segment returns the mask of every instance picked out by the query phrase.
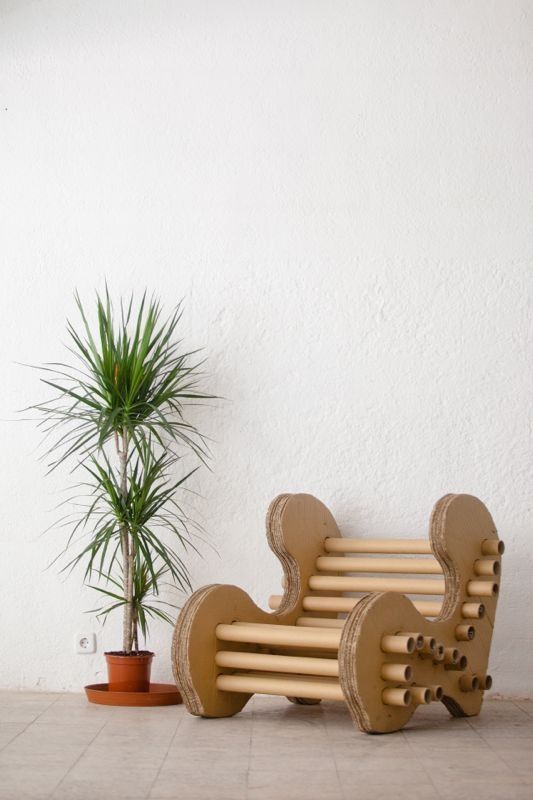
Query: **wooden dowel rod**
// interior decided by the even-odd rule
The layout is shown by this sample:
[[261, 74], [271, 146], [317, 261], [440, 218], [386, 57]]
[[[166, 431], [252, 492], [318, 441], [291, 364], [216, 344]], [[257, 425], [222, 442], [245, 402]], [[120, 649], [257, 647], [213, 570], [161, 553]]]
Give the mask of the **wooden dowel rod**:
[[430, 687], [412, 686], [408, 688], [411, 694], [413, 702], [418, 705], [425, 704], [429, 704], [432, 699], [432, 693]]
[[478, 690], [480, 688], [479, 685], [480, 683], [478, 677], [474, 675], [462, 675], [459, 681], [459, 685], [461, 690], [465, 692], [474, 691]]
[[425, 636], [423, 639], [423, 646], [420, 652], [424, 655], [433, 656], [437, 643], [435, 637]]
[[[445, 648], [444, 661], [444, 669], [451, 671], [459, 671], [464, 672], [468, 665], [468, 660], [466, 656], [455, 650], [455, 648]], [[458, 656], [452, 655], [447, 655], [447, 651], [456, 652]]]
[[431, 595], [443, 595], [445, 591], [445, 579], [414, 579], [394, 578], [356, 577], [332, 576], [314, 576], [309, 577], [309, 587], [316, 591], [346, 591], [361, 592], [394, 591], [408, 594]]
[[225, 641], [241, 642], [261, 644], [308, 647], [313, 648], [338, 649], [341, 635], [341, 630], [315, 629], [300, 628], [295, 626], [287, 626], [271, 624], [232, 623], [234, 624], [219, 624], [216, 628], [216, 635], [218, 639]]
[[[303, 598], [303, 610], [310, 611], [331, 612], [335, 613], [350, 612], [362, 598], [342, 597], [307, 596]], [[429, 616], [439, 616], [442, 606], [441, 602], [437, 601], [417, 600], [412, 603], [420, 613]], [[279, 607], [282, 598], [281, 595], [272, 595], [269, 599], [269, 607], [275, 610]], [[467, 604], [470, 605], [481, 605], [479, 604]]]
[[407, 664], [396, 664], [388, 663], [382, 665], [381, 672], [381, 678], [384, 680], [398, 682], [407, 682], [411, 680], [413, 671], [411, 666]]
[[442, 605], [440, 601], [415, 600], [413, 603], [414, 607], [422, 614], [429, 617], [434, 617], [439, 615], [442, 609]]
[[423, 635], [419, 632], [403, 631], [399, 631], [398, 635], [406, 637], [411, 637], [415, 639], [415, 650], [421, 650], [424, 646], [424, 639]]
[[221, 667], [233, 669], [256, 670], [261, 671], [283, 673], [294, 673], [304, 675], [312, 675], [338, 677], [339, 673], [338, 659], [334, 659], [277, 655], [231, 651], [218, 651], [215, 656], [215, 663]]
[[454, 647], [446, 647], [444, 654], [444, 669], [457, 670], [460, 672], [464, 672], [468, 665], [468, 661], [467, 657], [463, 655]]
[[470, 641], [474, 639], [475, 635], [475, 628], [471, 625], [465, 624], [461, 624], [455, 627], [455, 638], [459, 641]]
[[306, 627], [325, 628], [343, 628], [345, 621], [344, 619], [309, 617], [301, 617], [296, 620], [296, 626]]
[[474, 562], [474, 573], [478, 576], [490, 577], [500, 575], [500, 562], [496, 559], [479, 559]]
[[405, 707], [410, 705], [412, 701], [412, 696], [410, 690], [399, 688], [385, 688], [382, 692], [382, 702], [386, 705]]
[[497, 539], [487, 539], [482, 542], [481, 547], [481, 551], [483, 555], [489, 556], [493, 556], [502, 555], [505, 549], [504, 541]]
[[480, 686], [481, 690], [489, 690], [492, 688], [493, 682], [492, 676], [488, 674], [484, 675], [486, 676], [479, 676]]
[[[310, 611], [331, 612], [335, 613], [350, 612], [362, 598], [340, 597], [308, 596], [303, 598], [303, 610]], [[441, 601], [415, 600], [412, 605], [422, 614], [429, 617], [435, 617], [440, 614], [442, 607]], [[486, 610], [482, 603], [464, 603], [462, 607], [462, 614], [464, 618], [482, 618]], [[274, 610], [278, 609], [281, 603], [282, 595], [271, 595], [268, 602], [269, 607]]]
[[[351, 611], [362, 598], [338, 597], [307, 596], [303, 598], [302, 605], [304, 611], [335, 612], [333, 613], [347, 612]], [[282, 595], [270, 595], [268, 602], [269, 608], [276, 610], [280, 607], [282, 599]]]
[[412, 654], [416, 648], [416, 642], [415, 638], [411, 636], [391, 635], [384, 635], [381, 640], [381, 648], [384, 653], [407, 654]]
[[343, 557], [319, 556], [316, 561], [316, 566], [319, 571], [368, 573], [426, 574], [442, 574], [442, 568], [435, 558], [424, 559], [420, 558], [405, 559], [397, 558], [371, 558], [359, 557], [355, 558]]
[[428, 687], [431, 691], [431, 699], [434, 701], [440, 701], [443, 696], [443, 687], [440, 685], [432, 685]]
[[444, 663], [446, 666], [455, 667], [458, 665], [460, 657], [460, 653], [458, 649], [451, 647], [446, 647], [444, 651]]
[[344, 612], [349, 612], [360, 602], [362, 598], [341, 597], [336, 597], [304, 596], [303, 601], [303, 609], [307, 611]]
[[439, 642], [437, 642], [433, 652], [433, 661], [438, 663], [443, 661], [445, 654], [445, 648], [443, 644]]
[[336, 537], [325, 538], [324, 546], [325, 552], [346, 553], [379, 554], [432, 554], [431, 546], [429, 540], [399, 539], [368, 539]]
[[485, 613], [485, 607], [483, 603], [475, 603], [467, 602], [462, 604], [461, 614], [463, 618], [470, 619], [480, 619], [484, 617]]
[[216, 679], [216, 686], [219, 690], [245, 693], [250, 694], [255, 693], [315, 699], [344, 700], [344, 696], [338, 680], [330, 678], [321, 678], [291, 677], [257, 674], [242, 673], [230, 675], [219, 675]]
[[491, 581], [474, 580], [467, 583], [467, 592], [469, 596], [492, 597], [498, 595], [498, 584]]

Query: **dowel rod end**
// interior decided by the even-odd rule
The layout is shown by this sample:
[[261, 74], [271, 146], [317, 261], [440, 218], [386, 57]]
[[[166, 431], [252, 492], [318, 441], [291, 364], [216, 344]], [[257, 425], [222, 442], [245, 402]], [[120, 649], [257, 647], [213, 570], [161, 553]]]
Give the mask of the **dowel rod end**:
[[399, 688], [385, 688], [382, 693], [382, 700], [384, 704], [393, 706], [406, 707], [410, 705], [412, 701], [412, 695], [410, 690]]

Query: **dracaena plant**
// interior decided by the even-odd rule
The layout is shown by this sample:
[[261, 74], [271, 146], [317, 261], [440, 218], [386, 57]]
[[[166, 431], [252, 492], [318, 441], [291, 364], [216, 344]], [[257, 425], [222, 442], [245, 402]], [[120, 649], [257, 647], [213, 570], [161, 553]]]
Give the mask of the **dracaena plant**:
[[182, 590], [190, 589], [189, 571], [183, 557], [189, 548], [195, 549], [195, 528], [176, 500], [177, 493], [197, 467], [179, 475], [183, 454], [190, 453], [202, 463], [209, 456], [205, 438], [186, 416], [187, 407], [212, 397], [200, 390], [201, 368], [196, 351], [185, 351], [177, 335], [182, 307], [178, 306], [165, 318], [158, 300], [143, 296], [137, 304], [133, 298], [115, 308], [106, 289], [104, 296], [97, 295], [94, 331], [78, 294], [75, 298], [80, 317], [78, 328], [67, 322], [70, 362], [44, 364], [41, 380], [52, 390], [51, 398], [30, 408], [39, 413], [51, 470], [68, 461], [82, 478], [76, 484], [76, 494], [67, 501], [76, 509], [59, 522], [70, 529], [65, 550], [77, 549], [63, 569], [85, 565], [84, 580], [104, 596], [103, 605], [94, 610], [105, 616], [119, 607], [123, 612], [123, 652], [128, 655], [139, 649], [139, 630], [145, 637], [150, 619], [157, 618], [172, 621], [159, 595], [163, 582], [171, 582]]

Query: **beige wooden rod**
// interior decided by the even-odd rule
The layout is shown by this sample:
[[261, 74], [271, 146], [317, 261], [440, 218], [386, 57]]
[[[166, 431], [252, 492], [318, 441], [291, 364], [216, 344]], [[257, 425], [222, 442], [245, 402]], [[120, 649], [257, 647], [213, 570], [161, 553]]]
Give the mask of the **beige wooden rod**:
[[484, 617], [485, 613], [485, 608], [484, 604], [480, 603], [475, 603], [467, 602], [463, 603], [461, 611], [462, 617], [468, 619], [480, 619]]
[[498, 595], [498, 584], [491, 581], [474, 580], [467, 583], [467, 592], [469, 596], [492, 597]]
[[435, 638], [430, 636], [424, 636], [423, 639], [423, 646], [421, 650], [421, 654], [429, 656], [433, 656], [437, 643]]
[[371, 558], [359, 557], [355, 558], [343, 557], [319, 556], [316, 561], [317, 570], [335, 572], [376, 573], [419, 574], [442, 574], [443, 570], [436, 559], [414, 558], [410, 559], [392, 558]]
[[474, 562], [474, 573], [478, 576], [492, 577], [500, 574], [500, 562], [496, 559], [479, 559]]
[[431, 546], [429, 540], [397, 539], [368, 539], [336, 537], [325, 538], [324, 546], [325, 552], [346, 553], [379, 554], [432, 554]]
[[416, 686], [412, 686], [408, 688], [410, 690], [413, 702], [418, 705], [425, 704], [429, 704], [432, 699], [432, 693], [429, 687]]
[[443, 687], [439, 685], [431, 685], [428, 687], [431, 691], [431, 699], [434, 701], [440, 701], [443, 696]]
[[505, 546], [503, 540], [493, 539], [487, 539], [482, 542], [481, 549], [482, 554], [488, 556], [493, 556], [502, 555], [505, 550]]
[[255, 693], [315, 699], [344, 700], [344, 696], [338, 680], [330, 678], [316, 678], [276, 676], [265, 674], [252, 674], [242, 673], [231, 675], [219, 675], [216, 679], [216, 686], [219, 690], [245, 693], [250, 694]]
[[488, 674], [484, 675], [486, 676], [479, 676], [480, 686], [481, 689], [485, 690], [489, 690], [492, 688], [493, 682], [492, 676]]
[[444, 664], [447, 666], [454, 666], [458, 665], [460, 658], [460, 651], [456, 648], [450, 647], [446, 647], [444, 653]]
[[429, 617], [435, 617], [439, 615], [442, 609], [442, 605], [440, 601], [414, 600], [413, 603], [414, 607], [422, 614]]
[[445, 591], [445, 579], [416, 579], [390, 578], [329, 576], [315, 576], [309, 577], [309, 587], [316, 591], [348, 591], [359, 592], [392, 591], [409, 594], [428, 595], [443, 595]]
[[416, 648], [416, 640], [413, 636], [397, 635], [384, 635], [381, 640], [381, 650], [386, 653], [405, 654], [412, 654]]
[[360, 602], [362, 598], [341, 597], [326, 597], [304, 596], [303, 601], [303, 609], [307, 611], [346, 612], [350, 611]]
[[[362, 598], [340, 597], [307, 596], [303, 598], [302, 604], [305, 611], [315, 611], [339, 613], [346, 612], [350, 612]], [[418, 611], [422, 614], [429, 617], [437, 616], [441, 613], [442, 604], [438, 601], [417, 600], [412, 603]], [[463, 606], [463, 611], [468, 607], [467, 613], [463, 613], [464, 618], [475, 618], [483, 616], [485, 610], [483, 605], [479, 603], [465, 603]], [[271, 609], [276, 610], [281, 605], [282, 595], [272, 595], [269, 599], [268, 604]], [[476, 610], [481, 607], [483, 610], [481, 614]]]
[[412, 701], [412, 696], [410, 690], [399, 688], [385, 688], [382, 693], [382, 702], [386, 705], [398, 706], [405, 707], [410, 705]]
[[465, 692], [474, 691], [479, 690], [480, 686], [479, 678], [474, 675], [462, 675], [459, 681], [459, 685], [461, 690]]
[[475, 635], [475, 628], [471, 625], [465, 624], [461, 624], [455, 627], [455, 638], [459, 641], [470, 641], [474, 639]]
[[441, 642], [437, 642], [433, 652], [433, 656], [432, 657], [434, 662], [443, 662], [445, 655], [445, 647]]
[[398, 682], [406, 682], [411, 680], [412, 678], [413, 671], [411, 666], [407, 664], [396, 664], [388, 663], [382, 665], [381, 672], [381, 678], [384, 680]]
[[[455, 662], [450, 659], [446, 663], [445, 659], [445, 670], [455, 670], [463, 672], [465, 671], [468, 665], [468, 660], [466, 656], [462, 654], [459, 654], [458, 658]], [[454, 648], [449, 648], [452, 650]]]
[[216, 635], [218, 639], [225, 641], [241, 642], [262, 644], [331, 649], [338, 649], [341, 635], [341, 630], [317, 629], [311, 629], [271, 624], [234, 623], [232, 624], [219, 624], [216, 628]]
[[419, 651], [423, 649], [424, 645], [424, 636], [419, 632], [403, 631], [399, 631], [398, 635], [406, 637], [411, 637], [415, 639], [415, 649]]
[[231, 651], [218, 651], [215, 656], [215, 663], [221, 667], [235, 669], [253, 670], [283, 673], [294, 673], [304, 675], [313, 675], [338, 677], [339, 673], [338, 659], [302, 657]]
[[301, 617], [296, 620], [296, 626], [306, 627], [325, 628], [343, 628], [345, 621], [344, 619], [330, 618], [306, 617]]
[[[351, 611], [362, 598], [338, 597], [323, 597], [307, 596], [303, 598], [302, 605], [304, 611], [325, 611], [338, 613]], [[270, 609], [276, 610], [280, 607], [282, 599], [282, 595], [271, 595], [268, 600], [268, 605]]]

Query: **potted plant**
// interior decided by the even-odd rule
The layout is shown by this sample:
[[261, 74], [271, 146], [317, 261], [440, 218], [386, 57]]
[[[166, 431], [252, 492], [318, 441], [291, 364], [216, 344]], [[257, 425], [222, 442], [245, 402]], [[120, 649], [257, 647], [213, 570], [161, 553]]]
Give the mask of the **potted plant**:
[[[50, 471], [69, 460], [80, 478], [77, 493], [67, 501], [74, 504], [74, 510], [60, 521], [71, 528], [65, 550], [77, 549], [62, 569], [84, 566], [84, 580], [105, 598], [96, 612], [106, 618], [111, 611], [122, 609], [122, 649], [107, 653], [109, 690], [144, 692], [149, 689], [152, 652], [139, 648], [139, 632], [146, 639], [150, 621], [156, 618], [173, 622], [160, 595], [163, 582], [168, 580], [182, 590], [191, 589], [188, 569], [183, 556], [188, 547], [196, 549], [193, 540], [194, 527], [176, 500], [176, 493], [208, 455], [204, 437], [185, 415], [186, 407], [210, 397], [199, 389], [201, 374], [195, 351], [186, 352], [176, 336], [181, 316], [180, 305], [165, 319], [158, 299], [147, 300], [146, 293], [136, 305], [133, 298], [115, 310], [106, 287], [105, 296], [96, 295], [96, 316], [94, 332], [78, 294], [74, 296], [80, 316], [79, 330], [68, 321], [69, 348], [75, 362], [46, 364], [41, 379], [52, 391], [50, 399], [31, 407], [38, 412], [45, 439]], [[197, 465], [177, 475], [184, 454], [194, 455]]]

